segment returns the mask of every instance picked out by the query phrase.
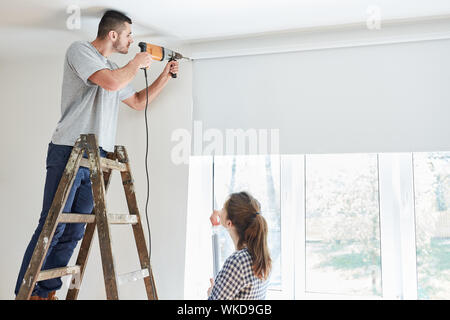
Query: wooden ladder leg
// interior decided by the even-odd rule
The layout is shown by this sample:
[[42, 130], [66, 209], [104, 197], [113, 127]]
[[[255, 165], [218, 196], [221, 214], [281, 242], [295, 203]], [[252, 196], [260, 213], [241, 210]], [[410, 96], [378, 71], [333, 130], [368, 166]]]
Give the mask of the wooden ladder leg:
[[[81, 244], [76, 263], [76, 265], [80, 266], [80, 273], [72, 277], [71, 285], [67, 293], [66, 300], [76, 300], [78, 297], [80, 286], [83, 279], [84, 274], [86, 266], [92, 244], [93, 237], [96, 227], [96, 223], [87, 224], [84, 236]], [[109, 184], [111, 179], [112, 169], [108, 169], [110, 170], [103, 172], [103, 176], [105, 188], [105, 192], [109, 191], [108, 190]], [[106, 158], [114, 160], [114, 153], [108, 153]]]
[[110, 228], [108, 222], [105, 197], [105, 188], [100, 160], [99, 150], [97, 140], [94, 134], [87, 134], [87, 149], [90, 166], [90, 176], [92, 184], [92, 188], [94, 203], [94, 211], [96, 215], [96, 223], [98, 230], [98, 236], [102, 261], [103, 272], [106, 291], [107, 300], [118, 300], [119, 296], [118, 291], [114, 260], [112, 252], [111, 235]]
[[122, 184], [123, 184], [130, 215], [136, 215], [138, 222], [132, 226], [140, 262], [142, 269], [148, 269], [149, 273], [148, 277], [144, 277], [144, 281], [147, 294], [149, 300], [157, 300], [158, 298], [155, 283], [148, 253], [143, 229], [137, 204], [134, 186], [134, 181], [131, 172], [128, 155], [124, 146], [116, 146], [115, 148], [116, 158], [121, 162], [125, 164], [127, 169], [126, 171], [121, 171]]
[[63, 209], [74, 181], [77, 174], [83, 150], [83, 142], [81, 138], [76, 141], [76, 142], [73, 148], [59, 183], [45, 222], [26, 272], [21, 286], [15, 300], [25, 300], [29, 299], [37, 281], [38, 276], [40, 272], [58, 223], [57, 224], [58, 218]]

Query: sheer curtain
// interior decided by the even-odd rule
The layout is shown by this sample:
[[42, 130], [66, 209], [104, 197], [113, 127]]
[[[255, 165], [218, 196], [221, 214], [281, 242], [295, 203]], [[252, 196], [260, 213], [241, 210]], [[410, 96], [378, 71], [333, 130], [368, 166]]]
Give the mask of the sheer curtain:
[[188, 207], [186, 233], [186, 244], [184, 298], [186, 299], [203, 300], [207, 298], [207, 291], [210, 285], [209, 278], [213, 278], [212, 230], [211, 224], [209, 218], [212, 212], [212, 202], [210, 206], [204, 199], [212, 199], [212, 159], [209, 157], [191, 157], [189, 168], [189, 182]]

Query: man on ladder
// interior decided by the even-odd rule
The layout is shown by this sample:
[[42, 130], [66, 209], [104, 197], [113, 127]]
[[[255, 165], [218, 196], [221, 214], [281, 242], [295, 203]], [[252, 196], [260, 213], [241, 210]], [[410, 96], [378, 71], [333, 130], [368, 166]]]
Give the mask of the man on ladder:
[[[149, 93], [148, 100], [152, 101], [163, 89], [171, 77], [171, 73], [178, 73], [178, 62], [172, 61], [168, 62], [162, 73], [148, 88], [135, 92], [130, 83], [141, 68], [150, 67], [151, 57], [149, 53], [139, 52], [128, 64], [121, 68], [106, 58], [115, 52], [125, 54], [133, 41], [131, 34], [131, 19], [117, 11], [110, 10], [104, 14], [99, 24], [97, 38], [93, 41], [76, 41], [68, 48], [65, 58], [61, 102], [61, 116], [48, 147], [46, 163], [47, 172], [44, 193], [43, 206], [38, 225], [25, 252], [15, 288], [15, 295], [19, 292], [23, 279], [44, 224], [55, 194], [73, 147], [80, 134], [91, 133], [97, 136], [101, 157], [106, 157], [107, 152], [114, 152], [119, 100], [136, 110], [144, 110], [146, 101], [146, 89]], [[61, 223], [57, 226], [41, 270], [66, 267], [79, 240], [84, 237], [85, 223], [66, 224]], [[63, 212], [90, 214], [93, 209], [93, 202], [89, 168], [80, 167], [68, 196]], [[38, 281], [31, 296], [32, 300], [49, 300], [56, 299], [55, 292], [63, 286], [60, 278]]]

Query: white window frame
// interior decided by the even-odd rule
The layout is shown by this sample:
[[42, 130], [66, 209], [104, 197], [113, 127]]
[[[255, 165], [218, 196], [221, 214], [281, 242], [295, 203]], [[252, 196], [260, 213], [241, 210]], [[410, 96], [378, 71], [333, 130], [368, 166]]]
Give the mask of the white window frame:
[[390, 153], [378, 155], [379, 163], [379, 183], [381, 236], [382, 268], [383, 299], [417, 299], [416, 252], [414, 198], [412, 153]]
[[296, 159], [297, 164], [289, 164], [296, 172], [297, 176], [301, 177], [301, 183], [296, 184], [291, 192], [298, 195], [297, 213], [295, 227], [297, 231], [295, 234], [296, 259], [295, 257], [295, 294], [294, 298], [298, 300], [371, 300], [381, 300], [382, 297], [370, 295], [366, 296], [362, 295], [338, 294], [311, 292], [306, 291], [306, 240], [306, 232], [305, 228], [306, 214], [306, 155], [302, 155], [302, 159]]
[[[377, 153], [378, 164], [379, 206], [382, 293], [382, 297], [318, 293], [306, 292], [305, 283], [306, 272], [305, 267], [305, 185], [306, 181], [305, 176], [306, 155], [280, 155], [280, 176], [281, 246], [281, 290], [268, 289], [267, 299], [339, 299], [366, 299], [372, 300], [385, 299], [417, 299], [417, 281], [416, 258], [414, 192], [413, 153]], [[200, 190], [189, 190], [195, 193], [197, 207], [189, 210], [207, 210], [212, 211], [211, 188], [213, 182], [212, 169], [213, 157], [202, 156], [202, 161], [193, 162], [200, 167], [189, 172], [202, 175], [196, 185]], [[212, 259], [212, 250], [206, 255]], [[212, 260], [208, 265], [212, 273]]]

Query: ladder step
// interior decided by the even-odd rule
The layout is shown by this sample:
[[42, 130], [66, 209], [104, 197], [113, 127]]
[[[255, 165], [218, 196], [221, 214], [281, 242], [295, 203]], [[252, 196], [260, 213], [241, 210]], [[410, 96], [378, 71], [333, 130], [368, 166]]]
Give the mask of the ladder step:
[[[113, 161], [115, 160], [108, 159], [101, 157], [100, 160], [101, 166], [103, 171], [106, 171], [110, 169], [122, 171], [126, 171], [127, 169], [125, 164], [118, 161]], [[90, 165], [88, 159], [84, 158], [82, 158], [80, 162], [80, 166], [90, 168]]]
[[132, 282], [142, 279], [149, 276], [149, 272], [148, 268], [144, 268], [146, 269], [143, 269], [128, 273], [124, 274], [118, 276], [117, 281], [118, 279], [118, 284], [121, 285], [125, 283]]
[[95, 221], [95, 215], [93, 214], [87, 214], [67, 213], [61, 213], [58, 219], [58, 223], [94, 223]]
[[[95, 223], [95, 214], [89, 214], [67, 213], [61, 213], [57, 223]], [[137, 224], [138, 220], [136, 215], [124, 214], [108, 214], [108, 222], [111, 224]]]
[[124, 214], [108, 214], [108, 222], [111, 224], [137, 224], [138, 222], [137, 217], [136, 215]]
[[68, 275], [75, 274], [80, 272], [80, 266], [78, 265], [74, 265], [76, 266], [71, 266], [52, 269], [47, 270], [43, 271], [40, 272], [37, 278], [37, 281], [39, 281], [57, 278]]

